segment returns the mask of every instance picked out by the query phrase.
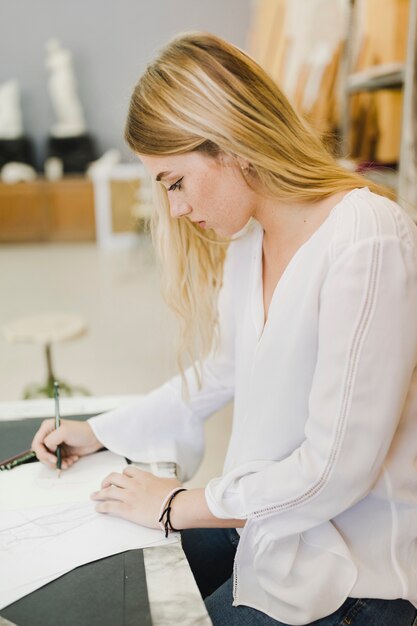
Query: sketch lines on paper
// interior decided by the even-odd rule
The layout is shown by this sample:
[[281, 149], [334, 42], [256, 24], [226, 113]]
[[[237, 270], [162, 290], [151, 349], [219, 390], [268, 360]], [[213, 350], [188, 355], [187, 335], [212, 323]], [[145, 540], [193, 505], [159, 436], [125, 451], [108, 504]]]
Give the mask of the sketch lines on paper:
[[97, 518], [97, 514], [90, 503], [81, 503], [83, 504], [66, 506], [32, 518], [23, 511], [20, 512], [21, 523], [14, 523], [13, 526], [0, 526], [0, 551], [19, 550], [19, 548], [25, 549], [26, 542], [31, 541], [31, 546], [35, 545], [39, 546], [44, 544], [52, 539], [89, 523]]

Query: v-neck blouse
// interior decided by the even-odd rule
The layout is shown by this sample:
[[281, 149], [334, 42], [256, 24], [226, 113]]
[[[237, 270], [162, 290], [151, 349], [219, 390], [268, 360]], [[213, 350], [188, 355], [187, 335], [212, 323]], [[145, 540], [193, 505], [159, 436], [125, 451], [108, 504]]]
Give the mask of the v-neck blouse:
[[[255, 292], [253, 297], [254, 307], [254, 319], [260, 336], [267, 321], [265, 318], [265, 310], [263, 300], [263, 244], [264, 232], [259, 223], [253, 222], [257, 225], [256, 232], [257, 230], [256, 241], [254, 242], [255, 256], [253, 266], [253, 275], [252, 282], [255, 288]], [[332, 220], [333, 215], [341, 204], [353, 193], [357, 192], [357, 188], [348, 192], [332, 207], [327, 216], [318, 227], [299, 247], [290, 259], [281, 276], [273, 292], [270, 303], [271, 307], [276, 292], [280, 290], [280, 283], [287, 273], [291, 271], [291, 266], [297, 262], [298, 256], [302, 255], [305, 247], [308, 247], [315, 238], [320, 236], [322, 229], [326, 229], [326, 223]], [[260, 289], [261, 298], [257, 295]]]
[[234, 604], [251, 606], [286, 624], [306, 624], [334, 612], [347, 597], [404, 598], [417, 603], [417, 228], [397, 204], [364, 188], [347, 193], [317, 230], [296, 252], [278, 283], [270, 305], [267, 323], [263, 326], [262, 261], [262, 230], [259, 223], [230, 245], [219, 303], [221, 346], [205, 363], [203, 387], [199, 390], [191, 371], [187, 371], [190, 397], [185, 401], [178, 376], [129, 407], [119, 409], [89, 421], [99, 440], [109, 449], [138, 461], [172, 460], [179, 464], [184, 479], [194, 474], [204, 450], [203, 420], [233, 397], [234, 401], [233, 427], [222, 476], [211, 480], [205, 490], [208, 506], [215, 517], [246, 519], [235, 560], [234, 583]]

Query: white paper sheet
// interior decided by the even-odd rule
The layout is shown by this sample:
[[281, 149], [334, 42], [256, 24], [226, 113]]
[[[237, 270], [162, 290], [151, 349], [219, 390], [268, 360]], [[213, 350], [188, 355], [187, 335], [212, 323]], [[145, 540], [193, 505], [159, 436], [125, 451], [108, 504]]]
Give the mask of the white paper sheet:
[[59, 479], [56, 471], [40, 463], [33, 463], [19, 466], [9, 471], [0, 472], [0, 511], [28, 508], [74, 502], [79, 502], [88, 500], [91, 493], [99, 489], [102, 481], [110, 472], [117, 472], [121, 473], [127, 464], [124, 458], [109, 451], [103, 451], [84, 457], [67, 470], [62, 471]]
[[[4, 472], [0, 476], [0, 609], [78, 566], [123, 551], [173, 541], [175, 537], [165, 540], [162, 531], [145, 528], [118, 518], [97, 513], [94, 508], [96, 504], [89, 500], [89, 494], [98, 488], [102, 479], [112, 471], [122, 471], [126, 464], [123, 458], [108, 452], [102, 452], [81, 460], [58, 479], [53, 471], [36, 463]], [[33, 503], [38, 496], [44, 506], [28, 507], [28, 502]], [[64, 502], [65, 493], [69, 501]], [[54, 487], [57, 481], [59, 489]]]

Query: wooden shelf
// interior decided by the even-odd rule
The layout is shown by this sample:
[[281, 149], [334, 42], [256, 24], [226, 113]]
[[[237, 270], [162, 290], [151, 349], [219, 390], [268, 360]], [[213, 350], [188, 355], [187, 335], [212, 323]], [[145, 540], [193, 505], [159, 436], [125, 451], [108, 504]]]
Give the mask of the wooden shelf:
[[4, 243], [48, 241], [95, 241], [95, 223], [93, 186], [90, 180], [83, 177], [66, 177], [59, 181], [53, 182], [40, 178], [32, 182], [9, 184], [0, 183], [0, 242]]
[[[366, 70], [353, 74], [349, 71], [353, 64], [353, 46], [348, 43], [354, 41], [356, 22], [354, 12], [356, 0], [350, 0], [348, 35], [344, 53], [342, 80], [343, 91], [342, 108], [343, 127], [342, 132], [341, 155], [352, 155], [356, 159], [386, 162], [398, 161], [398, 155], [393, 142], [387, 142], [382, 149], [380, 139], [376, 150], [369, 156], [360, 155], [351, 147], [350, 136], [352, 125], [351, 95], [355, 93], [381, 91], [374, 95], [363, 94], [364, 108], [373, 102], [368, 118], [363, 116], [362, 134], [366, 131], [366, 124], [373, 124], [377, 130], [388, 129], [392, 140], [397, 136], [400, 143], [398, 172], [377, 169], [364, 172], [366, 176], [392, 188], [397, 192], [398, 201], [417, 223], [417, 123], [415, 103], [417, 99], [417, 66], [415, 61], [417, 46], [417, 0], [399, 2], [397, 7], [390, 3], [392, 17], [397, 12], [399, 23], [404, 21], [405, 10], [407, 12], [406, 27], [408, 31], [406, 40], [392, 20], [386, 22], [383, 29], [378, 29], [379, 43], [378, 54], [373, 53], [369, 41], [364, 48], [365, 54], [370, 62]], [[376, 9], [376, 17], [387, 16], [387, 12], [380, 14], [378, 10], [380, 3], [374, 0], [373, 4]], [[378, 123], [375, 124], [375, 111], [377, 104], [380, 105]], [[380, 65], [371, 65], [376, 58]], [[370, 135], [375, 141], [376, 133]], [[386, 45], [388, 35], [390, 46]], [[353, 98], [361, 99], [362, 95]], [[385, 109], [385, 115], [380, 114]]]
[[401, 89], [404, 84], [405, 68], [404, 64], [388, 64], [371, 68], [368, 70], [351, 74], [348, 77], [346, 86], [348, 93], [366, 92], [387, 89]]

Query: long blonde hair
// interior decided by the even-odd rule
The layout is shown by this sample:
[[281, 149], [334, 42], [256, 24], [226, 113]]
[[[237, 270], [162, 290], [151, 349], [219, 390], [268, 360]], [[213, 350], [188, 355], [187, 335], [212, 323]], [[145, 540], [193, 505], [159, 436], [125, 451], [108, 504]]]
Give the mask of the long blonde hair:
[[[164, 48], [140, 78], [131, 97], [125, 132], [126, 141], [135, 153], [146, 155], [172, 155], [198, 150], [213, 158], [223, 154], [244, 159], [250, 164], [250, 183], [266, 195], [289, 201], [314, 202], [338, 192], [368, 186], [371, 190], [387, 195], [386, 190], [356, 174], [343, 169], [327, 151], [320, 140], [304, 120], [299, 117], [277, 85], [255, 61], [239, 49], [209, 33], [189, 33], [177, 37]], [[165, 298], [181, 319], [181, 334], [179, 363], [182, 373], [185, 358], [200, 364], [212, 348], [217, 328], [217, 299], [222, 280], [223, 267], [227, 245], [212, 232], [203, 235], [188, 219], [171, 219], [166, 188], [160, 183], [155, 183], [157, 207], [153, 214], [151, 232], [163, 267], [163, 287]]]

